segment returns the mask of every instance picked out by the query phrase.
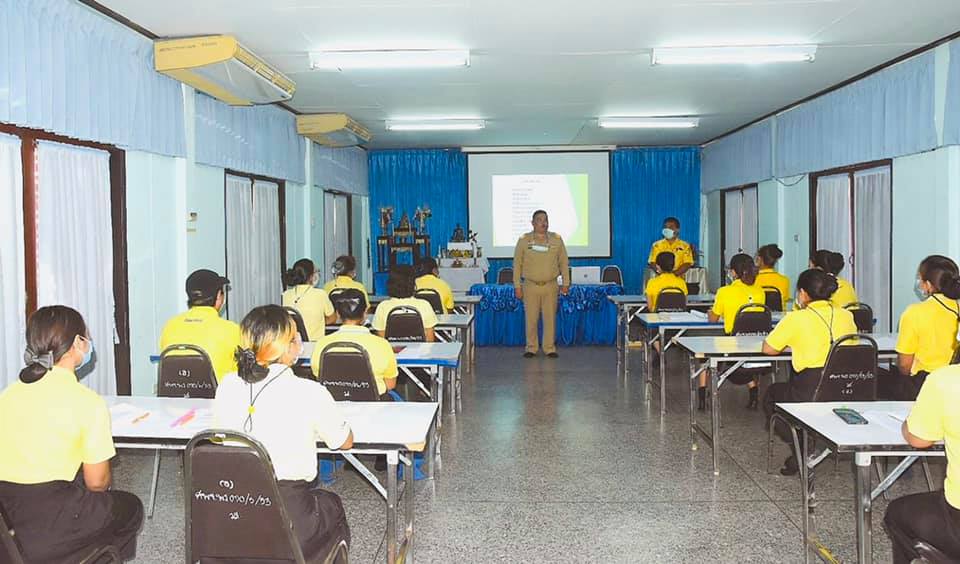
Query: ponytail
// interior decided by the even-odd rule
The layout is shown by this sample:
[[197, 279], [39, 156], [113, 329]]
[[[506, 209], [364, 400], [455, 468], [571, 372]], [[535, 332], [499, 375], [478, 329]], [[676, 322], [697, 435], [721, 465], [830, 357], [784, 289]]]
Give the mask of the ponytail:
[[940, 290], [948, 298], [956, 300], [960, 298], [960, 276], [954, 275], [945, 280]]
[[40, 308], [28, 317], [26, 332], [26, 347], [24, 355], [25, 368], [20, 371], [19, 378], [23, 383], [32, 383], [38, 381], [72, 348], [76, 336], [87, 337], [87, 330], [84, 320], [78, 311], [66, 306], [59, 305]]
[[311, 278], [315, 274], [316, 269], [312, 260], [305, 258], [297, 261], [292, 268], [286, 271], [283, 275], [283, 282], [285, 287], [288, 288], [300, 285], [308, 284]]
[[245, 383], [252, 384], [261, 381], [267, 376], [269, 369], [261, 365], [257, 361], [257, 354], [250, 348], [243, 348], [238, 346], [234, 355], [238, 368], [238, 375]]
[[931, 255], [922, 260], [918, 268], [918, 274], [921, 279], [928, 282], [939, 292], [952, 299], [956, 299], [960, 298], [960, 283], [957, 263], [948, 257], [940, 255]]
[[783, 256], [783, 251], [775, 244], [768, 244], [761, 247], [757, 250], [757, 254], [764, 266], [771, 268], [775, 266], [776, 262]]
[[740, 253], [731, 258], [730, 267], [736, 274], [739, 279], [745, 284], [749, 286], [754, 285], [758, 271], [753, 259], [748, 254]]
[[827, 300], [837, 291], [839, 285], [835, 276], [821, 270], [815, 269], [808, 269], [800, 274], [797, 280], [797, 288], [805, 291], [812, 301]]

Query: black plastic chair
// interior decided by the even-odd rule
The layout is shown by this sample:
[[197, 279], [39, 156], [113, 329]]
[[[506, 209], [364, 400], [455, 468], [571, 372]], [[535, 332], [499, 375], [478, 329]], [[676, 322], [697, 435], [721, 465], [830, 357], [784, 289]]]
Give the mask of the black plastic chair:
[[[302, 341], [307, 342], [311, 340], [302, 316], [298, 310], [292, 307], [286, 306], [284, 308], [294, 321], [298, 332]], [[320, 338], [324, 335], [319, 335], [314, 338]]]
[[623, 286], [623, 278], [621, 270], [618, 265], [608, 265], [603, 268], [601, 275], [601, 283], [610, 283]]
[[772, 311], [783, 311], [783, 298], [778, 288], [770, 286], [762, 286], [765, 294], [765, 305]]
[[[8, 522], [1, 506], [0, 508], [0, 562], [7, 564], [27, 564], [17, 542], [14, 528]], [[111, 562], [121, 563], [122, 561], [116, 548], [111, 545], [89, 547], [79, 550], [71, 556], [80, 558], [79, 554], [90, 552], [79, 560], [77, 564], [87, 564]]]
[[764, 304], [745, 304], [739, 308], [735, 316], [731, 335], [767, 335], [772, 329], [772, 315], [771, 308]]
[[913, 547], [914, 550], [924, 563], [931, 564], [956, 564], [956, 559], [951, 558], [944, 554], [938, 549], [925, 541], [917, 541]]
[[357, 343], [342, 341], [338, 341], [326, 345], [321, 352], [316, 370], [317, 378], [327, 389], [336, 401], [379, 401], [379, 395], [372, 367], [367, 351]]
[[413, 342], [424, 342], [426, 338], [422, 317], [417, 309], [407, 306], [398, 306], [393, 308], [388, 312], [384, 334], [385, 338], [390, 341]]
[[202, 348], [192, 344], [174, 344], [165, 348], [161, 353], [157, 372], [158, 380], [156, 397], [199, 398], [212, 399], [215, 395], [217, 384], [217, 379], [210, 358]]
[[497, 276], [497, 284], [502, 285], [513, 285], [513, 269], [510, 267], [504, 267], [499, 270]]
[[414, 298], [421, 299], [428, 302], [431, 306], [434, 312], [440, 314], [444, 314], [445, 310], [443, 306], [441, 296], [437, 290], [429, 288], [423, 288], [417, 290], [414, 295]]
[[665, 312], [683, 312], [687, 311], [686, 302], [687, 297], [681, 288], [674, 287], [664, 287], [658, 294], [656, 308], [656, 313]]
[[334, 288], [329, 292], [328, 296], [331, 301], [336, 309], [338, 301], [347, 290], [347, 288]]
[[342, 539], [334, 537], [314, 554], [304, 554], [294, 531], [294, 527], [280, 492], [272, 463], [266, 449], [256, 439], [241, 433], [222, 430], [206, 430], [194, 436], [186, 447], [184, 479], [186, 561], [190, 563], [208, 559], [238, 560], [245, 559], [291, 561], [301, 564], [309, 562], [329, 562], [330, 553], [340, 554]]
[[860, 333], [873, 333], [874, 317], [872, 309], [868, 304], [860, 302], [854, 302], [843, 307], [850, 311], [853, 315], [857, 328]]

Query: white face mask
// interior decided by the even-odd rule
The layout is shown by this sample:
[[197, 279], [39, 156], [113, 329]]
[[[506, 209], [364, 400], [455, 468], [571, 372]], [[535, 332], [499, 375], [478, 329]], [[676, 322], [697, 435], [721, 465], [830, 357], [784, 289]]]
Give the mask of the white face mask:
[[918, 299], [922, 301], [928, 297], [928, 293], [922, 288], [921, 284], [922, 284], [921, 280], [918, 277], [915, 281], [913, 290]]
[[663, 237], [666, 239], [672, 239], [676, 236], [676, 232], [673, 229], [664, 227], [662, 231]]

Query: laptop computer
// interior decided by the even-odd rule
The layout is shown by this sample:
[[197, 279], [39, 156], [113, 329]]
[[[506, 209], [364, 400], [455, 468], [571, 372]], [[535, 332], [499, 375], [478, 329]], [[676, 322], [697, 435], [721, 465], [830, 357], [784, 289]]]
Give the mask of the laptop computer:
[[580, 266], [571, 268], [571, 284], [601, 284], [601, 268], [598, 266]]

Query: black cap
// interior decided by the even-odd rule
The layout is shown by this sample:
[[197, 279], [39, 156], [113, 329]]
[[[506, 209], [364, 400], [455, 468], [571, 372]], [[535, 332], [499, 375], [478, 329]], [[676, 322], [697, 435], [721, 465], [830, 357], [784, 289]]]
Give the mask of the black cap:
[[188, 298], [195, 299], [210, 298], [215, 297], [220, 290], [230, 283], [228, 279], [208, 269], [199, 269], [190, 274], [186, 280], [185, 288]]

